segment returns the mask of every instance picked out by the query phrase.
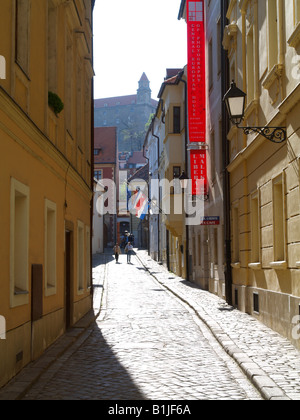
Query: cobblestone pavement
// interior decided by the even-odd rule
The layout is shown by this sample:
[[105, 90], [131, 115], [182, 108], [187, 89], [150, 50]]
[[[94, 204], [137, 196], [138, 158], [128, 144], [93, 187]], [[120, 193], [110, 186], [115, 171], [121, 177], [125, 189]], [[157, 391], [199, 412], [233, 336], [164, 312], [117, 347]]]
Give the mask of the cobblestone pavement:
[[223, 300], [201, 289], [195, 285], [171, 274], [164, 268], [148, 257], [147, 252], [139, 251], [138, 256], [145, 268], [150, 273], [165, 287], [187, 302], [201, 320], [205, 323], [222, 346], [236, 361], [266, 399], [281, 399], [300, 400], [300, 352], [286, 339], [261, 323], [251, 316], [228, 306]]
[[94, 277], [105, 275], [104, 291], [101, 314], [85, 331], [77, 342], [51, 366], [27, 392], [23, 399], [33, 400], [46, 399], [152, 400], [217, 400], [221, 399], [236, 400], [263, 399], [233, 360], [223, 349], [205, 325], [187, 305], [162, 286], [151, 276], [137, 257], [133, 257], [132, 264], [126, 264], [124, 254], [119, 265], [110, 260], [105, 266], [103, 264], [94, 270]]
[[[151, 400], [173, 400], [226, 399], [230, 400], [269, 399], [300, 399], [300, 353], [286, 340], [250, 316], [228, 307], [222, 300], [175, 276], [149, 258], [146, 251], [138, 251], [131, 264], [127, 266], [125, 254], [121, 256], [119, 265], [108, 255], [97, 256], [94, 269], [94, 311], [91, 318], [81, 322], [46, 352], [40, 360], [31, 365], [6, 387], [0, 391], [0, 400], [21, 398], [30, 400], [47, 399]], [[60, 347], [65, 345], [65, 351], [57, 351]]]

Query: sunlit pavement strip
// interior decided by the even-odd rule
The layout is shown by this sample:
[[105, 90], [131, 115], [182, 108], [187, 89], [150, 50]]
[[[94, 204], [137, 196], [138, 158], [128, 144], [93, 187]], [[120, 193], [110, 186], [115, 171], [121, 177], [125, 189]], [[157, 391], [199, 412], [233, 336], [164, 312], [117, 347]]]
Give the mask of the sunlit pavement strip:
[[228, 308], [223, 300], [207, 292], [200, 289], [195, 285], [177, 277], [148, 257], [147, 251], [139, 251], [138, 255], [141, 262], [158, 281], [189, 304], [206, 324], [223, 347], [237, 362], [266, 399], [283, 399], [300, 400], [300, 352], [287, 340], [252, 317], [237, 310], [223, 310]]

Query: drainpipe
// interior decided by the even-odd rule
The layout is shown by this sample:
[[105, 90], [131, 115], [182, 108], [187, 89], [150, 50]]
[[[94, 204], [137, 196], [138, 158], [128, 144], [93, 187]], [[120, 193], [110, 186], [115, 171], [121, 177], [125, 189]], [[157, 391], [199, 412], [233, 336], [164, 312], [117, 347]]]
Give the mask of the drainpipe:
[[[182, 77], [184, 75], [184, 71], [182, 71], [182, 72], [178, 74], [179, 79], [179, 83], [180, 82], [184, 83], [185, 87], [185, 172], [188, 177], [189, 172], [188, 169], [188, 150], [187, 152], [188, 144], [188, 117], [187, 119], [188, 114], [187, 93], [187, 81], [183, 80]], [[189, 228], [186, 224], [186, 277], [188, 281], [190, 276], [189, 257]]]
[[[230, 176], [227, 167], [230, 162], [229, 157], [229, 143], [227, 139], [227, 135], [229, 131], [229, 120], [224, 101], [222, 101], [222, 144], [223, 166], [223, 188], [224, 202], [223, 206], [224, 218], [224, 229], [225, 251], [225, 290], [226, 300], [229, 305], [232, 305], [232, 278], [231, 255], [231, 231], [230, 208]], [[221, 56], [221, 66], [222, 70], [221, 74], [222, 94], [222, 99], [227, 91], [229, 84], [229, 67], [227, 53], [227, 51], [222, 47]], [[228, 23], [226, 16], [228, 8], [228, 0], [221, 0], [221, 33], [222, 39], [225, 28]]]

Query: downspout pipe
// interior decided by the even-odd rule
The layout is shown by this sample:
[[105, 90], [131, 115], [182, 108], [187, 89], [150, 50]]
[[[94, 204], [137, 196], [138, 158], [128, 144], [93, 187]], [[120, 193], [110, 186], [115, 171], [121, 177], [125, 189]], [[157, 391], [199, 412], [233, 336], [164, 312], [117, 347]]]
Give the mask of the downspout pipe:
[[[230, 175], [227, 168], [230, 162], [229, 147], [229, 143], [227, 139], [227, 135], [230, 127], [228, 115], [224, 101], [222, 101], [222, 144], [223, 166], [223, 190], [224, 200], [223, 204], [224, 222], [225, 257], [225, 290], [226, 300], [229, 305], [232, 305], [232, 278], [231, 255], [231, 229], [230, 206]], [[221, 65], [222, 70], [221, 74], [222, 98], [224, 97], [228, 89], [229, 83], [229, 66], [227, 52], [224, 48], [222, 48], [221, 55]], [[228, 23], [226, 16], [228, 8], [228, 0], [221, 0], [221, 35], [222, 37], [226, 26]], [[221, 40], [221, 46], [222, 44], [222, 39]]]

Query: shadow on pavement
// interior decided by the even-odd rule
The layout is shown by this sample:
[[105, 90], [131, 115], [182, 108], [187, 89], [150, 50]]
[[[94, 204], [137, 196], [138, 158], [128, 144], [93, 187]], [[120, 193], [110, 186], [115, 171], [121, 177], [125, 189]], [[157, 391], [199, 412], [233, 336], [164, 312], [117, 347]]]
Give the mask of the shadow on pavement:
[[92, 268], [96, 268], [97, 267], [100, 265], [104, 265], [114, 260], [114, 256], [112, 254], [108, 253], [105, 253], [101, 254], [94, 254], [92, 260]]
[[111, 348], [106, 341], [98, 325], [95, 321], [90, 327], [93, 330], [87, 339], [68, 359], [61, 362], [58, 359], [57, 373], [49, 380], [44, 383], [42, 378], [42, 386], [38, 381], [24, 399], [29, 400], [146, 400], [146, 398], [140, 390], [126, 369], [118, 359]]

